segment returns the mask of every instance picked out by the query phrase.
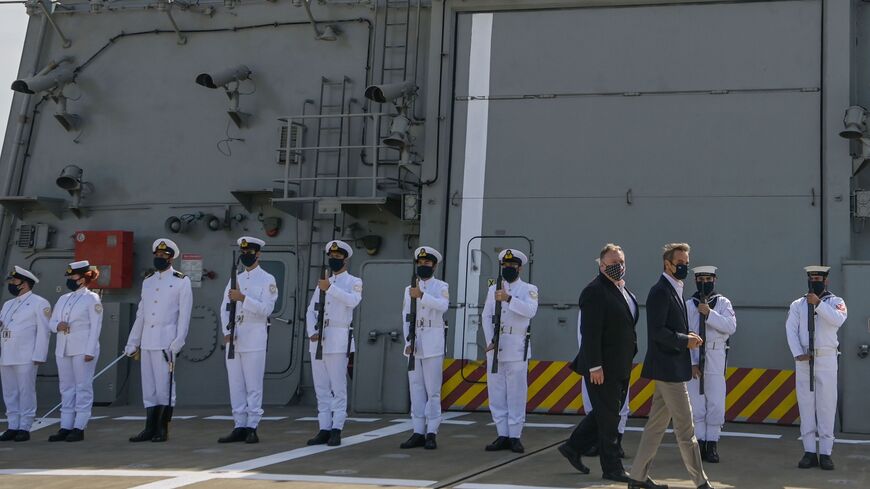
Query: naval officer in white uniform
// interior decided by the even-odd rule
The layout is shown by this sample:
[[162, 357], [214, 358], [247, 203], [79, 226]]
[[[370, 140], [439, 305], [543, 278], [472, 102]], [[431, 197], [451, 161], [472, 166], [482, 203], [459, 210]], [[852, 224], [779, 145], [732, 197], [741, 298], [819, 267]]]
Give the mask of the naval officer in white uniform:
[[259, 265], [259, 257], [265, 242], [257, 238], [245, 236], [236, 240], [240, 250], [239, 260], [245, 268], [237, 276], [237, 288], [233, 289], [228, 281], [220, 311], [225, 344], [229, 343], [231, 336], [228, 326], [230, 318], [227, 306], [231, 300], [236, 303], [234, 341], [235, 354], [233, 359], [228, 358], [229, 346], [226, 350], [227, 354], [226, 363], [234, 424], [234, 429], [228, 436], [218, 439], [219, 443], [240, 442], [259, 443], [257, 428], [262, 415], [263, 381], [264, 377], [268, 336], [268, 322], [278, 297], [278, 290], [275, 279]]
[[[437, 265], [442, 262], [442, 255], [435, 249], [427, 246], [423, 246], [416, 249], [414, 254], [416, 266], [417, 283], [415, 287], [407, 286], [404, 292], [402, 317], [405, 342], [405, 355], [409, 356], [413, 350], [415, 358], [414, 369], [408, 372], [410, 389], [413, 435], [399, 446], [405, 449], [419, 447], [430, 449], [437, 448], [436, 436], [442, 419], [441, 406], [442, 369], [445, 350], [446, 324], [442, 316], [449, 308], [449, 288], [447, 283], [434, 277]], [[407, 320], [412, 298], [416, 300], [416, 324], [410, 325]], [[412, 345], [409, 334], [413, 327], [415, 332], [415, 340]]]
[[192, 305], [192, 292], [190, 278], [172, 268], [172, 260], [180, 256], [180, 251], [176, 243], [166, 238], [161, 238], [154, 241], [152, 245], [154, 271], [148, 274], [142, 284], [141, 298], [137, 310], [136, 318], [127, 341], [125, 352], [128, 356], [133, 356], [139, 351], [141, 360], [141, 375], [143, 402], [146, 409], [146, 424], [143, 431], [128, 440], [132, 442], [162, 442], [168, 440], [168, 428], [175, 402], [175, 381], [173, 373], [175, 358], [184, 345], [189, 327]]
[[0, 312], [0, 380], [6, 412], [8, 429], [0, 436], [0, 441], [26, 441], [30, 439], [30, 431], [37, 407], [36, 388], [35, 384], [38, 366], [46, 362], [50, 331], [48, 323], [51, 313], [50, 305], [48, 301], [32, 292], [34, 285], [40, 281], [32, 272], [16, 265], [7, 278], [7, 287], [13, 298], [4, 303]]
[[[834, 470], [834, 465], [831, 456], [834, 440], [834, 424], [837, 404], [838, 342], [837, 332], [847, 319], [847, 309], [844, 300], [827, 290], [829, 266], [809, 266], [804, 268], [808, 276], [808, 293], [791, 303], [786, 324], [786, 329], [788, 344], [796, 363], [796, 387], [801, 424], [801, 436], [805, 452], [799, 463], [799, 468], [810, 468], [818, 465], [825, 470]], [[811, 346], [808, 322], [810, 308], [814, 315], [814, 338]], [[810, 390], [810, 360], [814, 363], [814, 390]], [[818, 436], [818, 451], [815, 443]]]
[[49, 327], [53, 333], [57, 333], [56, 348], [55, 352], [59, 379], [59, 387], [62, 400], [60, 429], [56, 434], [49, 437], [49, 441], [54, 442], [62, 441], [75, 442], [84, 440], [84, 431], [90, 419], [93, 401], [93, 378], [100, 350], [99, 339], [102, 325], [103, 309], [100, 297], [89, 289], [89, 285], [97, 280], [100, 272], [86, 260], [71, 263], [66, 270], [66, 287], [72, 291], [65, 294], [58, 299], [49, 322]]
[[[326, 244], [325, 249], [331, 274], [328, 278], [321, 277], [308, 305], [306, 319], [313, 378], [317, 400], [319, 432], [307, 442], [308, 445], [327, 444], [334, 447], [341, 444], [341, 434], [347, 415], [347, 375], [348, 359], [355, 346], [352, 335], [353, 312], [362, 299], [362, 280], [348, 273], [348, 260], [353, 254], [353, 248], [343, 241], [333, 240]], [[323, 332], [317, 330], [321, 290], [325, 293]], [[317, 358], [318, 343], [320, 345], [322, 358]]]
[[[503, 282], [501, 290], [496, 290], [497, 283], [489, 287], [482, 315], [485, 340], [487, 345], [487, 385], [489, 405], [498, 436], [495, 441], [485, 447], [486, 451], [510, 450], [516, 453], [524, 453], [521, 436], [525, 420], [528, 385], [528, 361], [530, 354], [529, 329], [531, 319], [535, 316], [538, 306], [538, 288], [520, 278], [521, 269], [528, 261], [527, 256], [519, 250], [505, 249], [498, 255]], [[495, 326], [494, 321], [497, 303], [501, 306], [500, 327], [497, 346], [494, 341]], [[493, 373], [493, 365], [496, 348], [498, 352], [498, 371]]]
[[[732, 304], [728, 298], [716, 292], [717, 266], [701, 266], [693, 269], [697, 290], [692, 297], [685, 301], [690, 331], [699, 335], [704, 340], [701, 346], [690, 351], [692, 362], [692, 378], [687, 385], [692, 407], [695, 433], [703, 460], [712, 463], [719, 463], [718, 443], [725, 418], [726, 384], [725, 374], [728, 339], [736, 332], [737, 323]], [[705, 319], [705, 332], [701, 336], [700, 325], [701, 314]], [[704, 393], [699, 392], [701, 381], [704, 386]], [[703, 373], [700, 365], [701, 355], [703, 355]]]

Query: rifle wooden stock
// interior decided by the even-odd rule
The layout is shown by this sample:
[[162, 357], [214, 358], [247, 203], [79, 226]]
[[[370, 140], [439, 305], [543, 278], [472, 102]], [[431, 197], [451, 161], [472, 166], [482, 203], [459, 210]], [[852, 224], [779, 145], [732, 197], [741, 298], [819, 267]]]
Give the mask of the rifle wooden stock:
[[[414, 371], [416, 361], [415, 357], [416, 341], [417, 306], [417, 299], [410, 295], [410, 288], [409, 290], [410, 306], [409, 311], [405, 319], [408, 323], [409, 329], [407, 340], [410, 344], [410, 352], [408, 358], [408, 362], [407, 371]], [[416, 288], [418, 281], [416, 274], [416, 270], [412, 270], [411, 288]]]
[[[501, 328], [502, 303], [496, 299], [495, 304], [495, 309], [493, 319], [493, 343], [494, 347], [493, 352], [493, 357], [491, 373], [498, 373], [498, 361], [499, 343]], [[497, 279], [495, 293], [502, 289], [503, 285], [503, 277], [500, 269], [499, 271], [499, 275]]]

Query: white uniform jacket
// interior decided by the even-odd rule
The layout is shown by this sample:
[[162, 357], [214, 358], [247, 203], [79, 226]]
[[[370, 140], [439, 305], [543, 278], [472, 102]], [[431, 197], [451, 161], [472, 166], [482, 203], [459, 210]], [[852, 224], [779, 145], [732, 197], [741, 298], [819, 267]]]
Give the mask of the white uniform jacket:
[[53, 333], [57, 333], [58, 323], [67, 322], [70, 328], [68, 333], [61, 333], [57, 335], [56, 348], [56, 356], [72, 356], [81, 355], [96, 356], [99, 348], [99, 340], [102, 324], [103, 309], [100, 297], [86, 287], [81, 287], [77, 291], [66, 293], [58, 299], [49, 322], [49, 327]]
[[45, 299], [29, 291], [4, 303], [0, 312], [0, 361], [0, 365], [5, 366], [30, 364], [34, 362], [45, 362], [50, 338], [49, 319], [51, 315], [50, 303]]
[[[715, 368], [717, 374], [724, 375], [724, 358], [726, 351], [726, 341], [736, 332], [737, 324], [736, 318], [731, 301], [722, 295], [715, 295], [715, 307], [711, 307], [710, 312], [705, 322], [705, 354], [708, 358], [712, 356], [722, 356], [722, 361], [706, 362], [705, 369]], [[700, 317], [697, 307], [693, 298], [689, 298], [686, 302], [687, 315], [689, 323], [689, 330], [699, 335]], [[692, 365], [699, 365], [700, 348], [690, 350]]]
[[[267, 350], [268, 334], [267, 327], [269, 317], [273, 312], [278, 296], [278, 289], [274, 277], [264, 270], [260, 265], [249, 271], [245, 270], [237, 275], [237, 288], [246, 297], [244, 301], [236, 303], [236, 319], [234, 344], [236, 352], [246, 352], [263, 351]], [[229, 280], [224, 292], [220, 311], [223, 334], [228, 336], [229, 313], [227, 309], [230, 284]]]
[[[510, 302], [502, 302], [501, 325], [501, 331], [499, 337], [499, 361], [522, 361], [531, 357], [525, 355], [525, 339], [531, 319], [535, 316], [538, 306], [538, 288], [517, 278], [513, 283], [503, 282], [503, 288], [511, 297]], [[494, 320], [496, 307], [495, 294], [496, 285], [491, 285], [488, 291], [483, 311], [483, 327], [486, 345], [492, 344], [494, 333]]]
[[[362, 300], [362, 280], [346, 272], [328, 277], [331, 284], [325, 295], [326, 299], [324, 306], [323, 336], [321, 340], [323, 352], [328, 354], [337, 353], [346, 354], [348, 350], [348, 340], [354, 309]], [[306, 320], [307, 331], [309, 338], [317, 333], [318, 309], [320, 294], [319, 288], [314, 291], [307, 309]], [[316, 353], [317, 341], [309, 341], [309, 347], [312, 355]], [[351, 337], [351, 352], [355, 346]]]
[[[447, 283], [433, 277], [427, 280], [418, 280], [418, 286], [424, 294], [417, 302], [415, 358], [420, 359], [441, 356], [445, 355], [445, 332], [446, 324], [442, 316], [449, 309], [449, 287]], [[411, 345], [408, 339], [410, 331], [407, 317], [410, 310], [410, 286], [405, 287], [402, 314], [403, 330], [406, 348]]]
[[[821, 297], [821, 302], [816, 307], [814, 342], [816, 356], [824, 356], [835, 355], [838, 344], [837, 332], [847, 319], [847, 309], [843, 299], [829, 293]], [[808, 310], [806, 298], [802, 297], [791, 303], [786, 324], [788, 344], [793, 357], [809, 353], [809, 337], [807, 319]]]
[[146, 277], [143, 282], [141, 296], [134, 323], [127, 342], [128, 349], [139, 347], [145, 350], [165, 350], [170, 349], [177, 354], [184, 345], [189, 328], [192, 306], [192, 292], [190, 278], [170, 267], [162, 272], [157, 271]]

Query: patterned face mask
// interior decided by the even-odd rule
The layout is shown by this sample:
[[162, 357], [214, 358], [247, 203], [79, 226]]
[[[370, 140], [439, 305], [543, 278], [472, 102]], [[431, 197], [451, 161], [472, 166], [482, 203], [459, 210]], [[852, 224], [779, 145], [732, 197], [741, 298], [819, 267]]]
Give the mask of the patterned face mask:
[[616, 263], [617, 264], [606, 265], [605, 267], [604, 274], [612, 280], [615, 281], [620, 281], [624, 277], [626, 270], [624, 264]]

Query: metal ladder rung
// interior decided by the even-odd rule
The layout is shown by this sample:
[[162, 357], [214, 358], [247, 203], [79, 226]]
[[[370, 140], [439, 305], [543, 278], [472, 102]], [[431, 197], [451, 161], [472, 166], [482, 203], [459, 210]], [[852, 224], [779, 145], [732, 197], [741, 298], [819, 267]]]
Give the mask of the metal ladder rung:
[[394, 45], [385, 45], [384, 48], [391, 49], [396, 49], [407, 48], [407, 45], [401, 44], [398, 44]]
[[395, 22], [391, 23], [386, 23], [384, 24], [388, 27], [399, 26], [406, 26], [410, 25], [406, 22]]
[[394, 71], [405, 70], [405, 67], [391, 67], [387, 68], [383, 68], [383, 71]]

